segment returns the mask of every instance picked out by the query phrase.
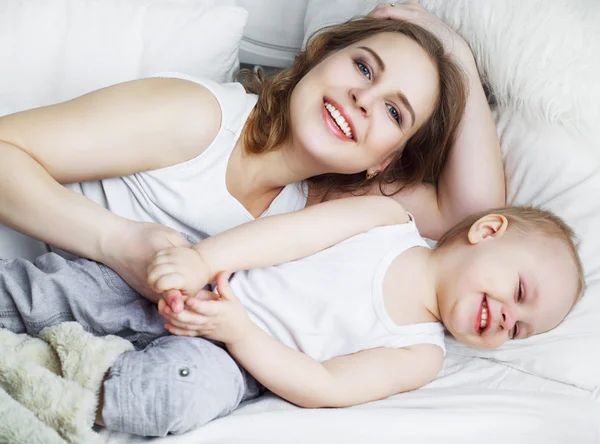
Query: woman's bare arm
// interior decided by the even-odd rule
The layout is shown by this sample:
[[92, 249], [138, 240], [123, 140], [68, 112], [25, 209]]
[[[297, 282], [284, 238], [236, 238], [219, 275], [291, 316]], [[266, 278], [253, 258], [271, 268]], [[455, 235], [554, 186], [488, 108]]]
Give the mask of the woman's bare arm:
[[64, 188], [59, 184], [121, 176], [168, 166], [188, 160], [200, 154], [210, 143], [218, 130], [220, 119], [220, 110], [215, 98], [208, 90], [194, 83], [177, 79], [152, 78], [124, 83], [96, 91], [66, 102], [13, 114], [0, 119], [0, 222], [28, 235], [85, 257], [102, 260], [102, 239], [113, 231], [119, 219], [94, 203]]
[[136, 222], [119, 217], [84, 197], [65, 188], [60, 183], [79, 182], [126, 175], [169, 166], [194, 158], [210, 145], [220, 126], [221, 112], [217, 101], [207, 89], [192, 82], [178, 79], [153, 78], [129, 82], [102, 89], [63, 103], [0, 117], [0, 222], [23, 233], [78, 255], [102, 262], [114, 269], [131, 285], [150, 299], [158, 300], [146, 284], [146, 264], [158, 250], [189, 244], [179, 233], [161, 225]]
[[[468, 79], [468, 95], [465, 112], [460, 123], [458, 134], [437, 187], [425, 184], [408, 188], [393, 196], [414, 216], [422, 234], [430, 239], [438, 239], [445, 231], [470, 214], [491, 208], [505, 205], [505, 180], [499, 142], [494, 120], [481, 83], [474, 58], [466, 42], [451, 30], [436, 17], [428, 12], [413, 0], [393, 6], [379, 7], [370, 15], [381, 18], [403, 19], [413, 21], [436, 34], [462, 67]], [[374, 187], [371, 192], [376, 194], [380, 191]], [[389, 190], [397, 188], [395, 183]]]

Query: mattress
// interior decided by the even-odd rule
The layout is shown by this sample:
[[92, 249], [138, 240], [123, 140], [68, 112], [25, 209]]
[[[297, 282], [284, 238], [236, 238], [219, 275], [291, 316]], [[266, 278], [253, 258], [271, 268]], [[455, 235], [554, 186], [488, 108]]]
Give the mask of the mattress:
[[343, 409], [324, 409], [320, 410], [300, 409], [272, 396], [267, 396], [256, 402], [248, 404], [230, 416], [216, 420], [201, 428], [183, 435], [151, 439], [104, 431], [100, 433], [107, 444], [127, 444], [151, 442], [155, 444], [203, 444], [334, 443], [409, 443], [414, 444], [439, 442], [450, 443], [483, 442], [491, 444], [500, 443], [567, 443], [590, 444], [600, 442], [598, 404], [586, 399], [562, 395], [540, 394], [529, 392], [468, 389], [425, 389], [366, 405]]
[[442, 439], [444, 443], [484, 442], [488, 444], [503, 443], [566, 443], [589, 444], [600, 443], [600, 411], [599, 394], [525, 373], [508, 366], [499, 366], [489, 360], [478, 358], [467, 359], [451, 354], [447, 356], [443, 370], [435, 381], [421, 389], [364, 405], [341, 409], [301, 409], [273, 395], [268, 395], [244, 405], [231, 415], [216, 420], [197, 430], [181, 435], [153, 439], [100, 430], [101, 436], [106, 444], [134, 444], [150, 442], [154, 444], [231, 444], [360, 443], [408, 443], [413, 444], [437, 442]]

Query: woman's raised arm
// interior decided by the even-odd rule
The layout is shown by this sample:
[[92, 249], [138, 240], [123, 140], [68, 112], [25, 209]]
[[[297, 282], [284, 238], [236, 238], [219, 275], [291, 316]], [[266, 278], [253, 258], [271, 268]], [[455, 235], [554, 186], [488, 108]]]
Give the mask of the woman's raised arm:
[[499, 141], [494, 121], [479, 76], [473, 55], [465, 41], [434, 15], [428, 12], [415, 1], [408, 1], [394, 6], [380, 5], [371, 13], [372, 17], [410, 20], [422, 26], [435, 34], [443, 43], [446, 51], [451, 52], [466, 74], [468, 81], [468, 94], [465, 112], [460, 123], [458, 134], [436, 188], [430, 185], [415, 186], [402, 191], [394, 196], [415, 218], [422, 234], [432, 239], [437, 239], [448, 229], [465, 217], [473, 213], [505, 204], [505, 181]]

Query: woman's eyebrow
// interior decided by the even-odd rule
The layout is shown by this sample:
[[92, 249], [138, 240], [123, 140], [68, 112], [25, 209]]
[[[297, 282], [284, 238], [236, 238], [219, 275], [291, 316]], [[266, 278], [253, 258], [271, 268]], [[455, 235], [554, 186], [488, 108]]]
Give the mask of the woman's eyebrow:
[[385, 71], [386, 67], [385, 64], [379, 54], [372, 49], [366, 46], [361, 46], [358, 48], [368, 52], [372, 55], [381, 71]]
[[[408, 111], [411, 117], [411, 122], [410, 127], [414, 126], [415, 118], [415, 112], [407, 98], [402, 92], [398, 92], [397, 97]], [[370, 48], [366, 46], [359, 46], [358, 48], [368, 52], [375, 60], [380, 70], [383, 72], [386, 68], [385, 64], [382, 59], [377, 52]]]
[[411, 122], [410, 126], [412, 127], [414, 125], [415, 119], [415, 113], [410, 103], [406, 97], [403, 93], [399, 91], [397, 94], [398, 99], [400, 100], [408, 111], [411, 117]]

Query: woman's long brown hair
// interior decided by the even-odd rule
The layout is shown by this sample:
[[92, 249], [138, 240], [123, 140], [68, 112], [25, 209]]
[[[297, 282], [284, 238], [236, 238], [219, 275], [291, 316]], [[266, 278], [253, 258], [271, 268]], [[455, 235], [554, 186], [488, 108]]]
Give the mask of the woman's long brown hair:
[[247, 91], [258, 95], [258, 101], [244, 128], [243, 138], [244, 148], [253, 153], [264, 153], [278, 149], [290, 136], [290, 122], [289, 107], [292, 91], [305, 74], [328, 56], [352, 44], [381, 32], [398, 32], [412, 39], [421, 46], [435, 64], [439, 74], [439, 96], [432, 115], [406, 143], [403, 149], [399, 149], [389, 166], [374, 179], [367, 180], [365, 172], [353, 174], [324, 174], [310, 178], [311, 185], [322, 193], [335, 192], [352, 192], [378, 182], [383, 193], [383, 185], [395, 183], [400, 185], [391, 194], [397, 192], [404, 186], [426, 181], [436, 183], [442, 171], [455, 138], [466, 105], [467, 89], [464, 73], [444, 50], [441, 42], [432, 33], [417, 25], [404, 21], [363, 18], [348, 21], [342, 24], [327, 27], [313, 34], [306, 49], [299, 54], [291, 66], [267, 79], [262, 73], [248, 73], [242, 81]]

